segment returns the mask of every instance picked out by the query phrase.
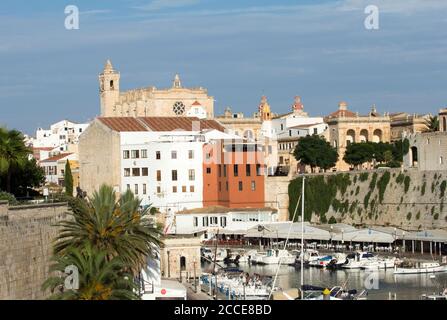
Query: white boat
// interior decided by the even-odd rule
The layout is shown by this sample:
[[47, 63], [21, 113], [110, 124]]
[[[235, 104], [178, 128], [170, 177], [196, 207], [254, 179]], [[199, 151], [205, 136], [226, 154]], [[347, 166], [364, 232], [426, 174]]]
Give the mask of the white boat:
[[364, 261], [363, 265], [362, 265], [361, 269], [371, 270], [388, 269], [393, 269], [396, 263], [396, 259], [397, 258], [393, 257], [391, 258], [377, 258], [377, 260]]
[[266, 255], [259, 258], [257, 261], [258, 264], [278, 264], [280, 263], [284, 265], [293, 264], [295, 261], [295, 256], [291, 254], [286, 250], [282, 249], [268, 249]]
[[430, 294], [422, 294], [420, 297], [421, 300], [447, 300], [447, 287], [443, 292]]
[[[325, 256], [320, 255], [318, 251], [313, 249], [307, 249], [304, 251], [304, 255], [303, 259], [306, 264], [311, 262], [316, 261], [324, 257]], [[300, 264], [301, 262], [301, 258], [302, 254], [300, 253], [297, 257], [295, 261], [296, 264]]]
[[[214, 261], [218, 262], [222, 262], [227, 256], [227, 250], [222, 248], [213, 249], [209, 248], [202, 248], [201, 250], [201, 254], [203, 258], [209, 262], [214, 262]], [[215, 256], [215, 252], [216, 254], [216, 259]]]
[[263, 251], [259, 252], [257, 252], [253, 255], [250, 255], [250, 263], [255, 264], [257, 264], [262, 258], [263, 257], [267, 255], [267, 253]]
[[312, 267], [318, 267], [323, 268], [329, 265], [334, 259], [332, 256], [328, 255], [326, 256], [324, 256], [316, 260], [314, 260], [309, 262], [308, 265]]
[[396, 266], [394, 270], [394, 274], [424, 274], [442, 272], [447, 272], [447, 265], [441, 265], [440, 263], [436, 262], [418, 262], [413, 265], [414, 266], [404, 267], [398, 267]]
[[362, 268], [365, 263], [368, 262], [377, 261], [377, 257], [372, 254], [373, 253], [367, 252], [356, 252], [358, 253], [351, 254], [347, 256], [347, 263], [342, 266], [343, 268], [350, 269], [358, 269]]

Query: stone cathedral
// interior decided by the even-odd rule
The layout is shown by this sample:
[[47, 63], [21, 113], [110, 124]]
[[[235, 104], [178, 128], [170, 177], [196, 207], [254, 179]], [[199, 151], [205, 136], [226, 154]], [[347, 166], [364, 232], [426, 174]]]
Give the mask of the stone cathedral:
[[99, 76], [101, 113], [101, 117], [155, 117], [159, 116], [168, 117], [168, 116], [208, 118], [210, 119], [214, 117], [214, 98], [208, 95], [207, 90], [201, 87], [197, 88], [183, 88], [179, 75], [176, 74], [171, 88], [163, 89], [158, 89], [155, 87], [149, 87], [120, 92], [120, 73], [114, 69], [110, 60], [107, 61], [103, 71]]

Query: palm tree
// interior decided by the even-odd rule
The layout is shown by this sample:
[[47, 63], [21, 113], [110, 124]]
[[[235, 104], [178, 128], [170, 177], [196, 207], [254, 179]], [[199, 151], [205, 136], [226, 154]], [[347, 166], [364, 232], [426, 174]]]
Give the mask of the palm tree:
[[438, 116], [433, 116], [431, 114], [427, 120], [426, 119], [427, 131], [432, 132], [439, 131], [439, 120]]
[[[68, 300], [133, 300], [139, 298], [136, 292], [137, 287], [131, 274], [123, 272], [125, 265], [119, 257], [115, 257], [110, 260], [107, 259], [107, 252], [99, 250], [93, 247], [88, 243], [84, 243], [84, 245], [78, 248], [70, 247], [64, 256], [56, 256], [54, 259], [55, 263], [50, 266], [50, 272], [59, 274], [61, 276], [53, 276], [46, 280], [42, 287], [43, 290], [50, 290], [52, 294], [49, 299]], [[78, 288], [65, 288], [65, 271], [68, 266], [77, 268], [76, 273]]]
[[142, 267], [146, 265], [148, 257], [154, 257], [161, 243], [161, 229], [153, 223], [149, 212], [150, 208], [140, 210], [141, 200], [135, 197], [131, 191], [124, 193], [116, 202], [116, 194], [110, 186], [102, 185], [98, 192], [94, 193], [92, 198], [87, 201], [83, 199], [75, 199], [71, 214], [72, 218], [58, 224], [61, 228], [54, 247], [55, 254], [64, 256], [71, 247], [79, 247], [87, 240], [94, 248], [106, 252], [109, 261], [118, 256], [134, 275], [138, 274]]
[[10, 192], [11, 190], [11, 180], [14, 168], [19, 167], [25, 163], [27, 156], [32, 152], [29, 148], [25, 146], [24, 142], [24, 138], [21, 132], [14, 130], [8, 130], [4, 128], [0, 128], [0, 173], [6, 173], [7, 181], [7, 191]]

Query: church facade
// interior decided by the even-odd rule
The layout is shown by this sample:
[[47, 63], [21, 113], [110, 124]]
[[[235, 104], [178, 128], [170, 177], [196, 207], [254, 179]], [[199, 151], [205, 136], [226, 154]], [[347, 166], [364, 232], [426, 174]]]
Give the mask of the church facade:
[[208, 95], [207, 90], [201, 87], [197, 88], [183, 88], [179, 75], [176, 75], [171, 88], [163, 89], [158, 89], [155, 87], [149, 87], [120, 92], [120, 73], [114, 69], [109, 59], [107, 61], [103, 71], [99, 76], [99, 85], [101, 112], [101, 117], [156, 117], [160, 116], [167, 117], [196, 117], [202, 119], [206, 118], [211, 119], [214, 117], [214, 98]]

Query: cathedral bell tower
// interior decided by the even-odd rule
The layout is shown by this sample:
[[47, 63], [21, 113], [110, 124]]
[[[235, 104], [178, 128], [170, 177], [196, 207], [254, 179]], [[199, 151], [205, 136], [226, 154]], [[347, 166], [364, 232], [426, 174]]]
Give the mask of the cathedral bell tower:
[[119, 90], [119, 86], [120, 76], [119, 72], [115, 71], [110, 60], [107, 60], [103, 72], [99, 76], [99, 81], [100, 89], [99, 87], [100, 94], [101, 112], [101, 116], [105, 117], [114, 115], [114, 106], [118, 103], [120, 91]]

